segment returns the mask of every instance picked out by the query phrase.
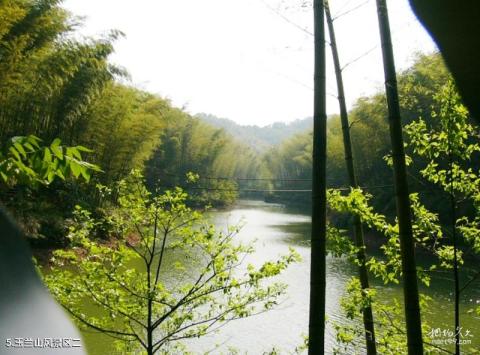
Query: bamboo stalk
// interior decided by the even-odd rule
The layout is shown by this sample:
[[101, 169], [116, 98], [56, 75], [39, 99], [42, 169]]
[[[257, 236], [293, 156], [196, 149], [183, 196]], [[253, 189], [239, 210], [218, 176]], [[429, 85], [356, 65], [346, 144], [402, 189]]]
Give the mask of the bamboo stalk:
[[[348, 115], [346, 106], [344, 89], [342, 72], [340, 64], [338, 51], [332, 17], [330, 11], [328, 0], [325, 0], [325, 11], [327, 22], [334, 65], [337, 84], [339, 107], [340, 105], [340, 116], [342, 125], [343, 139], [345, 155], [345, 161], [349, 179], [349, 185], [356, 188], [359, 187], [355, 172], [352, 148]], [[359, 217], [355, 215], [353, 223], [353, 230], [356, 247], [358, 248], [357, 257], [359, 264], [358, 272], [362, 290], [369, 290], [368, 272], [365, 264], [366, 258], [363, 228]], [[372, 308], [369, 305], [363, 309], [363, 320], [365, 332], [367, 354], [372, 355], [377, 353], [376, 350], [374, 324]]]
[[313, 142], [312, 220], [311, 241], [311, 259], [310, 292], [309, 337], [309, 355], [325, 354], [325, 334], [326, 272], [326, 122], [327, 118], [326, 111], [326, 81], [325, 48], [324, 7], [323, 0], [314, 0], [313, 4], [314, 10], [315, 71], [314, 78], [314, 119]]
[[411, 211], [407, 179], [404, 147], [397, 83], [387, 6], [385, 0], [376, 0], [381, 40], [385, 77], [385, 82], [388, 110], [388, 115], [392, 148], [392, 153], [394, 173], [394, 181], [401, 252], [403, 279], [408, 354], [423, 354], [423, 347], [420, 310], [416, 270], [415, 249], [411, 218]]

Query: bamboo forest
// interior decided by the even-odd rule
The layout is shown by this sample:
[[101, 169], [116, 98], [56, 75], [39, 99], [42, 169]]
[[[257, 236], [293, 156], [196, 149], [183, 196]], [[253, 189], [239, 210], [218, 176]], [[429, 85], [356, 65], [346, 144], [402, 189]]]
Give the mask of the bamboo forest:
[[0, 0], [0, 354], [95, 355], [136, 354], [326, 354], [351, 355], [480, 354], [480, 102], [478, 96], [480, 40], [477, 34], [480, 8], [478, 1], [366, 0], [142, 0]]

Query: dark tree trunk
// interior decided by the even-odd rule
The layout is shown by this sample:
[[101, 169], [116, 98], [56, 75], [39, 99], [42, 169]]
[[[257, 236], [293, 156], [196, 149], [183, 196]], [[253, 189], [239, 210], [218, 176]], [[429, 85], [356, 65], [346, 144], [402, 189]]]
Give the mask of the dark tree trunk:
[[[342, 127], [346, 166], [348, 174], [350, 187], [358, 187], [354, 166], [349, 122], [345, 99], [342, 72], [340, 65], [338, 50], [335, 35], [332, 17], [330, 12], [328, 0], [325, 0], [325, 10], [328, 27], [337, 84], [338, 97]], [[359, 274], [362, 290], [369, 290], [369, 284], [368, 275], [365, 263], [366, 257], [363, 228], [359, 217], [355, 215], [353, 224], [353, 228], [355, 243], [358, 249], [357, 258], [359, 262]], [[376, 354], [375, 333], [374, 328], [373, 315], [371, 306], [368, 306], [363, 309], [363, 319], [365, 332], [367, 353], [368, 355]]]
[[[459, 308], [460, 300], [460, 292], [458, 262], [457, 256], [458, 252], [458, 247], [456, 231], [456, 204], [455, 197], [452, 187], [451, 192], [451, 197], [452, 219], [452, 235], [454, 255], [453, 266], [454, 280], [455, 294], [454, 292], [455, 300], [454, 306], [455, 334], [455, 354], [460, 355], [460, 312]], [[450, 174], [452, 174], [452, 166], [450, 166]]]
[[[153, 315], [152, 313], [153, 299], [151, 295], [149, 295], [149, 297], [147, 301], [147, 326], [146, 330], [147, 334], [147, 354], [149, 355], [153, 355], [153, 328], [152, 323]], [[150, 275], [151, 270], [150, 269], [150, 265], [148, 265], [148, 277], [149, 281], [148, 284], [148, 289], [151, 290], [150, 285], [151, 276]]]
[[310, 298], [309, 331], [309, 354], [317, 355], [324, 354], [325, 338], [325, 305], [326, 273], [326, 118], [326, 86], [324, 8], [323, 0], [314, 0], [314, 27], [315, 55], [314, 94], [314, 120], [313, 143], [312, 210], [311, 255]]
[[423, 345], [416, 269], [415, 248], [412, 229], [411, 212], [407, 179], [404, 147], [397, 85], [387, 6], [385, 0], [377, 0], [377, 8], [380, 31], [385, 77], [385, 82], [388, 110], [394, 172], [394, 180], [401, 252], [404, 289], [404, 296], [408, 354], [423, 354]]

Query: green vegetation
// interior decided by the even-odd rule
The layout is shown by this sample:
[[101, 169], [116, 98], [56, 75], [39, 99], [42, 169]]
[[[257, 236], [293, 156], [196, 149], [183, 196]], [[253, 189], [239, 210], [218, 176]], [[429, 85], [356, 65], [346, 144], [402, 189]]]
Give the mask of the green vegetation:
[[[444, 196], [444, 204], [451, 208], [442, 208], [440, 213], [429, 210], [421, 201], [429, 198], [418, 193], [412, 193], [409, 198], [413, 216], [413, 233], [416, 247], [419, 251], [436, 256], [436, 261], [417, 269], [417, 276], [426, 288], [430, 285], [431, 273], [438, 272], [451, 273], [454, 284], [452, 309], [455, 316], [454, 329], [461, 329], [461, 315], [459, 309], [459, 298], [478, 276], [479, 237], [478, 221], [479, 209], [478, 168], [472, 168], [471, 163], [480, 150], [475, 138], [476, 130], [468, 121], [468, 111], [460, 102], [459, 96], [451, 82], [447, 82], [432, 99], [439, 110], [433, 111], [429, 120], [418, 119], [405, 127], [412, 161], [422, 159], [424, 166], [419, 172], [426, 183], [436, 187], [435, 194]], [[329, 205], [334, 212], [358, 216], [366, 227], [376, 232], [385, 242], [380, 248], [382, 252], [382, 259], [371, 257], [365, 262], [371, 273], [385, 283], [399, 283], [403, 273], [402, 268], [398, 221], [391, 223], [385, 215], [375, 212], [370, 203], [372, 196], [359, 189], [352, 189], [347, 195], [338, 190], [331, 190], [329, 197]], [[392, 351], [396, 353], [405, 352], [407, 347], [402, 320], [402, 315], [396, 306], [386, 306], [377, 301], [375, 287], [362, 292], [359, 282], [355, 277], [350, 283], [345, 296], [342, 301], [342, 306], [348, 317], [354, 319], [360, 317], [362, 309], [367, 305], [371, 306], [380, 325], [378, 337], [381, 353]], [[421, 295], [422, 325], [426, 336], [424, 340], [426, 353], [437, 353], [439, 349], [448, 349], [448, 345], [440, 346], [432, 342], [431, 325], [428, 321], [428, 297]], [[338, 337], [343, 352], [348, 351], [355, 347], [355, 341], [362, 329], [337, 324]], [[343, 250], [357, 264], [355, 249], [347, 239], [340, 242], [337, 233], [335, 246], [343, 243]], [[460, 331], [451, 336], [460, 344]], [[468, 311], [480, 314], [480, 306]], [[469, 276], [460, 280], [460, 272]], [[442, 220], [446, 221], [450, 220], [452, 224], [441, 224]], [[475, 353], [473, 349], [469, 349], [469, 353]], [[391, 159], [386, 160], [391, 164]]]
[[[365, 187], [375, 195], [373, 203], [389, 216], [393, 215], [395, 208], [393, 197], [392, 175], [390, 167], [385, 164], [383, 157], [390, 153], [390, 148], [385, 94], [379, 93], [370, 97], [359, 98], [349, 113], [352, 147], [355, 160], [355, 168], [359, 185]], [[430, 122], [434, 119], [431, 116], [432, 111], [438, 111], [439, 104], [432, 98], [450, 78], [439, 54], [424, 55], [419, 53], [413, 66], [398, 75], [399, 91], [403, 124], [408, 124], [421, 117]], [[263, 159], [272, 175], [284, 179], [311, 179], [311, 168], [312, 134], [307, 131], [289, 139], [276, 148], [266, 153]], [[329, 117], [327, 131], [327, 179], [329, 187], [345, 187], [349, 186], [344, 160], [343, 137], [340, 116]], [[415, 191], [425, 190], [425, 186], [419, 181], [422, 158], [420, 157], [409, 166], [411, 189]], [[283, 194], [279, 193], [275, 199], [288, 203], [309, 203], [310, 197], [303, 194]], [[295, 181], [291, 182], [280, 182], [274, 187], [281, 187], [303, 189], [310, 188], [311, 183], [307, 181]], [[430, 196], [431, 200], [431, 206], [435, 205], [435, 196]], [[407, 154], [411, 154], [411, 149], [407, 149]]]
[[223, 129], [258, 152], [263, 153], [267, 150], [281, 143], [285, 140], [296, 134], [301, 133], [312, 128], [313, 124], [312, 118], [298, 119], [289, 123], [278, 122], [262, 127], [254, 125], [240, 125], [231, 120], [224, 118], [219, 118], [213, 115], [207, 114], [197, 114], [196, 117], [209, 124]]
[[[102, 39], [76, 40], [74, 30], [76, 26], [70, 14], [61, 9], [57, 0], [14, 0], [0, 3], [0, 138], [3, 142], [0, 152], [0, 199], [15, 217], [32, 243], [63, 246], [54, 252], [51, 262], [54, 267], [44, 279], [55, 297], [80, 324], [118, 338], [123, 352], [143, 350], [148, 354], [183, 349], [180, 339], [195, 338], [209, 333], [224, 323], [271, 309], [285, 290], [285, 285], [265, 281], [277, 275], [298, 258], [294, 252], [259, 266], [242, 266], [243, 259], [254, 252], [254, 247], [233, 241], [237, 227], [226, 233], [217, 232], [195, 211], [188, 207], [223, 206], [233, 203], [238, 195], [236, 183], [223, 179], [211, 179], [210, 176], [253, 176], [260, 165], [255, 152], [229, 135], [172, 106], [168, 100], [120, 83], [127, 75], [123, 70], [108, 63], [107, 58], [113, 51], [113, 41], [123, 34], [114, 31]], [[84, 300], [89, 300], [103, 311], [105, 316], [91, 316], [84, 313]], [[173, 271], [163, 262], [173, 255], [180, 255]], [[183, 282], [171, 282], [164, 276], [173, 272], [183, 276]], [[199, 274], [185, 273], [184, 263], [194, 263]], [[136, 169], [144, 170], [149, 184], [144, 186], [142, 174]], [[195, 190], [188, 195], [179, 185]], [[145, 263], [138, 269], [138, 261]], [[145, 277], [138, 277], [139, 269]]]
[[[18, 220], [28, 236], [45, 244], [66, 243], [64, 220], [70, 216], [74, 206], [78, 204], [98, 213], [111, 201], [103, 199], [94, 187], [98, 183], [110, 185], [122, 179], [133, 169], [146, 169], [150, 188], [164, 190], [180, 183], [187, 172], [191, 171], [202, 176], [214, 175], [229, 176], [251, 176], [258, 166], [255, 154], [246, 147], [221, 130], [212, 128], [171, 105], [169, 101], [118, 82], [128, 77], [125, 71], [108, 63], [107, 58], [114, 50], [113, 43], [122, 33], [113, 31], [102, 39], [77, 40], [75, 34], [76, 20], [59, 6], [60, 0], [18, 0], [3, 2], [0, 6], [0, 138], [1, 143], [0, 170], [4, 184], [0, 188], [0, 199]], [[192, 191], [190, 203], [198, 205], [226, 205], [232, 203], [238, 195], [236, 185], [227, 181], [217, 181]], [[31, 180], [47, 182], [33, 187]], [[42, 146], [43, 142], [51, 142], [50, 146]], [[81, 152], [88, 153], [83, 161]], [[229, 158], [235, 153], [238, 159]], [[74, 179], [81, 175], [84, 180]]]
[[[277, 275], [291, 263], [297, 261], [299, 257], [294, 251], [276, 261], [269, 261], [257, 267], [251, 264], [241, 269], [243, 259], [254, 252], [252, 245], [245, 245], [232, 242], [239, 227], [231, 227], [228, 232], [216, 232], [213, 225], [206, 223], [199, 212], [192, 211], [185, 204], [188, 195], [179, 188], [154, 196], [144, 187], [142, 177], [137, 171], [118, 183], [116, 192], [118, 207], [108, 213], [108, 218], [100, 220], [92, 218], [89, 212], [78, 207], [75, 215], [76, 220], [68, 236], [72, 243], [72, 249], [55, 251], [53, 261], [55, 266], [46, 279], [49, 288], [60, 302], [81, 326], [88, 329], [92, 328], [116, 338], [123, 353], [141, 349], [149, 355], [159, 352], [163, 354], [180, 353], [186, 350], [179, 340], [199, 337], [213, 332], [224, 323], [268, 310], [276, 304], [278, 297], [284, 293], [285, 285], [263, 281]], [[90, 237], [96, 225], [109, 223], [117, 235], [112, 245], [95, 242]], [[84, 299], [90, 299], [104, 313], [102, 317], [85, 314]], [[174, 270], [165, 269], [165, 259], [175, 257]], [[197, 272], [193, 275], [184, 267], [192, 262]], [[176, 274], [175, 280], [168, 281], [172, 272]], [[135, 261], [141, 262], [141, 267], [135, 267]]]
[[[416, 247], [438, 258], [429, 267], [417, 269], [419, 280], [428, 288], [432, 272], [452, 272], [454, 281], [458, 281], [460, 270], [470, 275], [465, 283], [453, 292], [459, 295], [467, 289], [475, 279], [479, 272], [476, 260], [480, 251], [479, 247], [478, 213], [477, 196], [479, 192], [477, 185], [478, 171], [474, 174], [471, 168], [462, 168], [458, 166], [471, 159], [474, 152], [478, 152], [478, 143], [468, 144], [469, 135], [474, 133], [473, 127], [467, 122], [466, 109], [458, 102], [458, 96], [447, 87], [437, 98], [443, 103], [439, 118], [438, 126], [427, 131], [425, 121], [421, 120], [415, 122], [406, 127], [411, 139], [410, 144], [418, 155], [429, 158], [427, 165], [422, 171], [424, 178], [440, 187], [444, 192], [455, 195], [455, 201], [461, 200], [475, 209], [474, 218], [458, 215], [453, 226], [442, 226], [439, 222], [439, 215], [430, 211], [423, 206], [417, 193], [413, 193], [410, 197], [413, 214], [413, 228]], [[381, 247], [383, 259], [370, 257], [367, 263], [370, 272], [385, 283], [399, 283], [402, 273], [401, 266], [398, 224], [390, 224], [385, 216], [375, 212], [369, 204], [371, 196], [358, 189], [352, 191], [346, 195], [337, 190], [332, 190], [329, 196], [329, 204], [333, 210], [358, 216], [367, 227], [376, 231], [387, 240]], [[405, 338], [403, 334], [402, 317], [397, 306], [386, 306], [376, 301], [377, 290], [373, 288], [366, 293], [361, 292], [359, 281], [355, 278], [351, 282], [343, 299], [342, 305], [348, 317], [354, 319], [361, 316], [362, 305], [371, 305], [379, 320], [380, 328], [379, 340], [381, 353], [392, 351], [396, 353], [404, 352], [406, 348]], [[342, 352], [355, 347], [355, 340], [362, 330], [337, 324]], [[422, 317], [424, 332], [428, 336], [432, 325], [428, 321], [428, 297], [421, 296]], [[341, 249], [355, 261], [355, 248], [344, 238], [340, 243], [337, 235], [337, 245], [344, 243]], [[456, 156], [455, 168], [450, 171], [448, 165], [444, 168], [439, 168], [439, 162], [452, 154]], [[427, 353], [437, 353], [438, 347], [431, 343], [431, 336], [425, 340]], [[457, 306], [454, 302], [455, 313], [461, 319]], [[480, 307], [468, 311], [480, 313]], [[462, 254], [473, 254], [466, 260]], [[462, 241], [463, 248], [458, 248], [460, 237]], [[425, 141], [432, 143], [433, 150]], [[454, 328], [461, 327], [461, 321]], [[470, 348], [469, 353], [475, 353]]]
[[76, 178], [81, 177], [88, 182], [92, 171], [101, 171], [96, 165], [90, 164], [82, 160], [81, 152], [92, 152], [83, 146], [69, 147], [65, 147], [61, 146], [61, 142], [58, 138], [53, 141], [50, 146], [41, 146], [41, 140], [35, 136], [31, 135], [26, 137], [17, 136], [10, 139], [5, 148], [5, 152], [0, 152], [0, 176], [6, 186], [12, 187], [18, 184], [25, 184], [34, 187], [38, 185], [47, 185], [53, 182], [57, 178], [64, 180], [66, 176], [72, 175]]
[[[175, 186], [182, 186], [187, 189], [194, 203], [198, 205], [212, 204], [216, 206], [222, 206], [230, 204], [236, 200], [238, 187], [235, 180], [225, 179], [225, 177], [255, 178], [260, 168], [260, 161], [253, 150], [233, 140], [231, 136], [221, 129], [216, 129], [197, 119], [193, 119], [184, 113], [175, 117], [174, 124], [170, 125], [161, 133], [159, 145], [146, 165], [146, 174], [148, 185], [152, 188], [171, 188]], [[184, 177], [189, 172], [194, 172], [199, 175], [200, 180], [198, 186], [185, 186]]]
[[[439, 54], [418, 54], [412, 67], [398, 74], [399, 109], [394, 91], [388, 101], [383, 93], [358, 99], [351, 111], [326, 119], [322, 93], [315, 93], [315, 135], [311, 130], [311, 119], [298, 120], [290, 125], [280, 123], [261, 128], [254, 126], [241, 127], [229, 121], [204, 114], [192, 116], [163, 98], [128, 85], [128, 73], [107, 61], [121, 32], [113, 31], [101, 39], [78, 39], [76, 35], [77, 19], [60, 7], [61, 0], [9, 0], [0, 2], [0, 202], [9, 210], [34, 246], [56, 247], [45, 280], [55, 297], [80, 325], [117, 338], [121, 352], [168, 353], [186, 351], [180, 340], [204, 336], [228, 321], [249, 316], [273, 308], [286, 287], [271, 280], [299, 258], [295, 252], [256, 266], [244, 266], [241, 261], [255, 252], [251, 244], [235, 243], [238, 226], [219, 233], [205, 220], [200, 211], [210, 206], [225, 208], [241, 196], [254, 196], [289, 204], [311, 205], [313, 189], [314, 213], [312, 241], [312, 331], [311, 352], [324, 352], [326, 248], [335, 256], [346, 256], [360, 271], [360, 278], [351, 278], [341, 302], [342, 310], [351, 323], [335, 324], [338, 354], [356, 351], [365, 334], [371, 334], [369, 353], [399, 354], [404, 353], [450, 351], [448, 344], [438, 345], [428, 319], [430, 299], [416, 290], [417, 275], [423, 287], [429, 287], [433, 272], [452, 276], [453, 329], [462, 329], [462, 316], [459, 305], [462, 294], [479, 279], [480, 229], [480, 148], [477, 131]], [[413, 296], [404, 326], [401, 302], [381, 303], [378, 279], [385, 284], [402, 283], [407, 295]], [[392, 170], [406, 162], [409, 187], [402, 176], [392, 179]], [[415, 269], [414, 250], [433, 258]], [[395, 86], [393, 61], [390, 57], [388, 88]], [[319, 21], [323, 25], [323, 2], [315, 1]], [[374, 243], [382, 255], [372, 257], [368, 250]], [[353, 238], [344, 228], [353, 221], [355, 225]], [[460, 331], [456, 331], [456, 353], [460, 354]], [[345, 148], [351, 163], [350, 149], [355, 163], [345, 165]], [[94, 314], [85, 309], [85, 302], [99, 311]], [[405, 135], [406, 160], [403, 155], [402, 127]], [[317, 74], [318, 87], [324, 87], [323, 76]], [[421, 322], [415, 307], [420, 296]], [[468, 311], [480, 317], [480, 306]], [[321, 72], [325, 63], [318, 60], [316, 67]], [[411, 249], [404, 244], [412, 234]], [[398, 126], [388, 136], [394, 120]], [[363, 244], [363, 227], [368, 237]], [[403, 210], [398, 205], [403, 194]], [[391, 136], [396, 143], [392, 153]], [[394, 180], [398, 191], [395, 202]], [[329, 226], [324, 218], [328, 209]]]
[[[401, 108], [405, 123], [406, 147], [411, 196], [410, 203], [414, 215], [413, 230], [417, 252], [437, 257], [435, 262], [416, 270], [424, 288], [429, 286], [431, 273], [450, 273], [454, 284], [452, 310], [455, 317], [451, 330], [461, 326], [462, 317], [458, 307], [459, 299], [468, 287], [472, 287], [479, 274], [478, 265], [478, 178], [479, 174], [477, 129], [469, 123], [469, 113], [463, 105], [439, 54], [418, 55], [414, 66], [398, 75]], [[346, 255], [359, 266], [358, 249], [347, 232], [336, 228], [344, 228], [352, 217], [360, 218], [370, 237], [370, 244], [380, 245], [381, 258], [368, 256], [366, 264], [370, 274], [386, 283], [399, 283], [403, 275], [398, 228], [395, 210], [387, 116], [384, 95], [378, 94], [371, 97], [359, 99], [349, 114], [355, 166], [361, 188], [351, 190], [344, 164], [343, 140], [340, 117], [332, 116], [328, 123], [328, 181], [331, 188], [328, 198], [330, 226], [328, 232], [330, 252], [336, 255]], [[395, 300], [396, 304], [385, 305], [379, 302], [378, 291], [374, 286], [362, 291], [359, 278], [353, 278], [341, 303], [347, 317], [361, 321], [363, 309], [372, 307], [378, 331], [377, 344], [379, 353], [406, 353], [407, 347], [400, 300]], [[265, 154], [264, 161], [272, 175], [289, 181], [272, 182], [275, 188], [309, 189], [312, 170], [312, 132], [306, 132], [295, 136]], [[359, 321], [355, 326], [337, 323], [338, 354], [357, 350], [364, 332]], [[432, 353], [439, 351], [428, 335], [434, 325], [428, 323], [428, 297], [421, 295], [422, 322], [426, 351]], [[289, 204], [309, 204], [310, 195], [274, 193], [274, 199]]]

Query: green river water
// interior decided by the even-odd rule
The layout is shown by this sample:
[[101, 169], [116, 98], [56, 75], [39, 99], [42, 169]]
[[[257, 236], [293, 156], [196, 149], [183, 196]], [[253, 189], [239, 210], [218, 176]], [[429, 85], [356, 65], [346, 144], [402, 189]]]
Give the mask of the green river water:
[[[309, 215], [290, 210], [281, 205], [249, 200], [241, 200], [228, 211], [211, 212], [210, 217], [219, 229], [243, 221], [245, 225], [237, 237], [244, 241], [256, 239], [256, 251], [253, 257], [255, 263], [275, 258], [287, 252], [289, 247], [293, 247], [302, 256], [303, 261], [290, 267], [285, 273], [281, 275], [280, 280], [288, 284], [288, 289], [279, 306], [274, 310], [249, 318], [230, 322], [216, 334], [187, 342], [188, 348], [194, 353], [229, 354], [229, 346], [238, 349], [241, 354], [262, 354], [269, 351], [274, 347], [282, 354], [292, 354], [295, 348], [302, 343], [302, 334], [308, 334], [308, 318], [310, 249], [309, 245], [310, 221]], [[431, 312], [425, 315], [429, 324], [434, 328], [454, 329], [452, 296], [453, 282], [446, 275], [433, 277], [430, 288], [420, 290], [433, 298]], [[339, 300], [349, 279], [356, 274], [356, 268], [342, 258], [327, 257], [327, 312], [329, 321], [346, 322], [340, 309]], [[467, 314], [467, 310], [480, 303], [480, 287], [478, 282], [462, 294], [461, 305], [461, 322], [464, 330], [468, 329], [472, 335], [470, 345], [463, 346], [463, 354], [469, 354], [475, 349], [480, 349], [480, 318], [471, 314]], [[106, 336], [84, 331], [83, 336], [89, 355], [113, 355], [112, 340]], [[395, 298], [402, 299], [402, 289], [398, 286], [386, 285], [374, 282], [382, 301], [389, 303]], [[326, 348], [330, 355], [335, 342], [335, 334], [333, 328], [329, 323], [326, 337], [327, 341]], [[169, 282], [175, 282], [175, 277], [171, 275]]]

